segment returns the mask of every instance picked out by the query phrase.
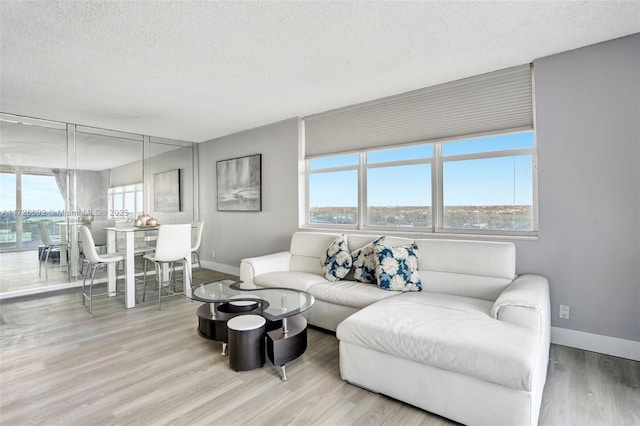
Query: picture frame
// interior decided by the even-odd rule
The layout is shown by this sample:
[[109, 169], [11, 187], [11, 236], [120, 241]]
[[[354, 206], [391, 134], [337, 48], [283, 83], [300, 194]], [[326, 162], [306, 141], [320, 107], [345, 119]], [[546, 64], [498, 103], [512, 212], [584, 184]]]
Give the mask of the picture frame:
[[182, 199], [181, 170], [179, 169], [163, 172], [154, 174], [154, 211], [161, 212], [182, 212]]
[[216, 166], [217, 196], [217, 211], [238, 211], [257, 212], [262, 211], [261, 172], [262, 154], [256, 154], [224, 160], [217, 161]]

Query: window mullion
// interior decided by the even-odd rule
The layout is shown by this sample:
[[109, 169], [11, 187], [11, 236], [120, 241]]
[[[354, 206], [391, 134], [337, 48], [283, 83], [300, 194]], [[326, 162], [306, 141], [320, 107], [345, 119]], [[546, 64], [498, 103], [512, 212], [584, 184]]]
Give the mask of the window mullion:
[[442, 220], [443, 216], [443, 180], [442, 175], [443, 171], [442, 162], [442, 144], [438, 143], [434, 145], [432, 176], [432, 219], [433, 231], [437, 232], [443, 228]]
[[368, 222], [367, 193], [367, 174], [366, 153], [362, 151], [359, 156], [358, 181], [358, 223], [357, 225], [358, 229], [363, 229]]

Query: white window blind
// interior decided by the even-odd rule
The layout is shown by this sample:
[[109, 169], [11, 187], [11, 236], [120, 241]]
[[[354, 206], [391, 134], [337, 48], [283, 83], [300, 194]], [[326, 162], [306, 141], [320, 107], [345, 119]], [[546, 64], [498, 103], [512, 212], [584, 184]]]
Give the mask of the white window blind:
[[416, 142], [460, 137], [516, 129], [533, 128], [532, 74], [531, 64], [527, 64], [460, 80], [305, 117], [305, 158]]

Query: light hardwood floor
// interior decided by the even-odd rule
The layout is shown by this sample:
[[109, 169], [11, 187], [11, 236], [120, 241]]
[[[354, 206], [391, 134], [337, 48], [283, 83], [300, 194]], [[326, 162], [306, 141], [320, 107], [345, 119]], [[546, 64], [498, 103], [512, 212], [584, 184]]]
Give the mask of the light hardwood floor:
[[[45, 266], [43, 263], [43, 268], [39, 276], [39, 263], [37, 250], [28, 250], [30, 251], [10, 252], [6, 252], [0, 253], [0, 268], [2, 275], [0, 282], [0, 293], [5, 293], [22, 290], [57, 285], [68, 282], [69, 278], [67, 274], [67, 266], [60, 266], [60, 261], [49, 261]], [[47, 266], [47, 271], [43, 270]]]
[[[50, 295], [3, 301], [0, 305], [0, 425], [50, 424], [63, 425], [152, 425], [161, 424], [192, 425], [450, 425], [450, 421], [397, 401], [350, 385], [339, 378], [338, 343], [334, 334], [310, 328], [308, 350], [304, 355], [288, 365], [289, 382], [279, 381], [279, 370], [267, 362], [262, 369], [237, 373], [228, 368], [228, 359], [220, 355], [221, 344], [200, 338], [196, 332], [196, 310], [199, 304], [177, 295], [164, 301], [160, 312], [153, 298], [133, 309], [124, 309], [122, 297], [94, 299], [94, 312], [91, 316], [82, 305], [79, 289], [72, 289]], [[551, 351], [550, 367], [540, 418], [541, 425], [640, 425], [640, 366], [635, 362], [554, 345]]]

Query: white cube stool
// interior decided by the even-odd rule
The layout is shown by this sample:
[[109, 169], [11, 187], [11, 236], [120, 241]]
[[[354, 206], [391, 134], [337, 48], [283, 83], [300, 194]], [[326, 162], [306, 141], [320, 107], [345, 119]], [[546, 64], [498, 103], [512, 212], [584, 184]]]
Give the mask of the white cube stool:
[[230, 319], [227, 323], [228, 331], [228, 340], [229, 366], [235, 371], [246, 371], [262, 367], [265, 362], [265, 343], [266, 319], [258, 315], [240, 315]]

